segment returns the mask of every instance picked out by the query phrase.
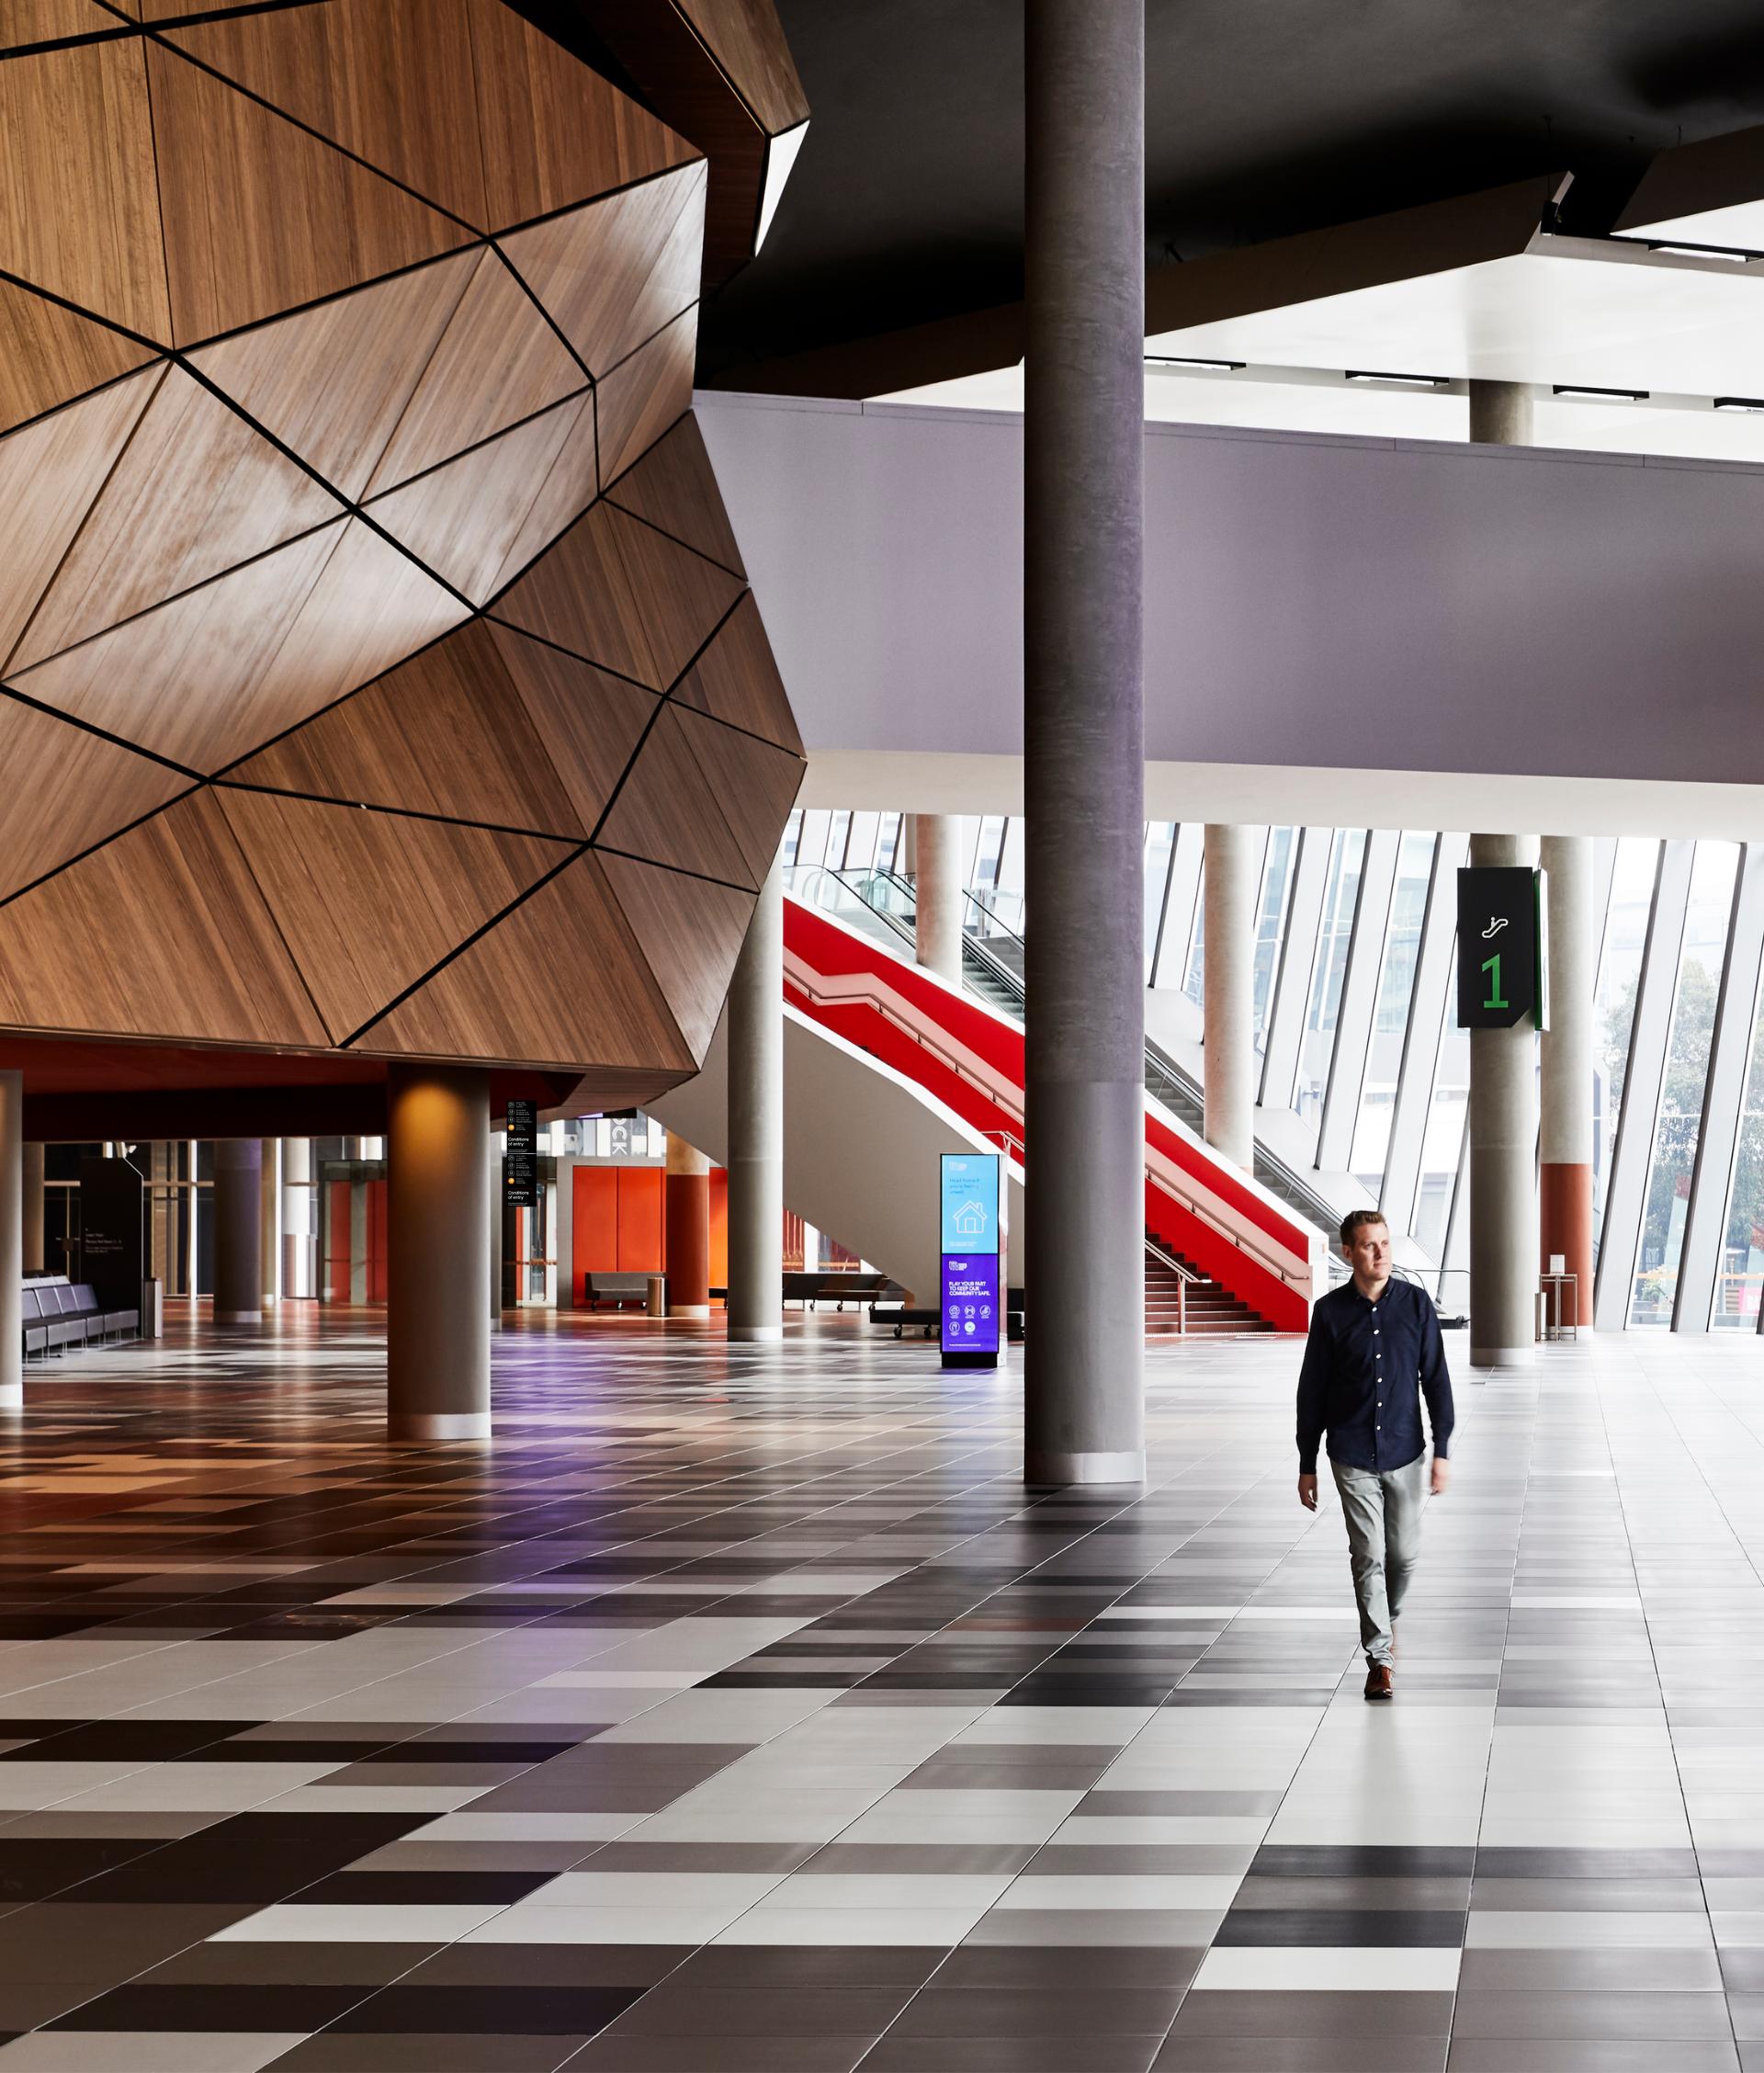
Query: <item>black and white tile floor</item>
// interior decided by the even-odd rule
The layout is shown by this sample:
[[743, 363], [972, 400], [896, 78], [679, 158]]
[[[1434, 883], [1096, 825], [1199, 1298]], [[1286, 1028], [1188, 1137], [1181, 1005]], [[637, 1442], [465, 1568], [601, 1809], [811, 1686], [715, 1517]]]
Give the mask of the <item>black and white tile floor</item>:
[[1148, 1353], [1153, 1473], [1145, 1490], [1026, 1494], [1017, 1480], [1018, 1376], [940, 1377], [933, 1348], [878, 1339], [850, 1320], [805, 1323], [780, 1349], [729, 1350], [699, 1331], [586, 1319], [503, 1333], [496, 1350], [499, 1436], [490, 1448], [385, 1445], [372, 1320], [288, 1312], [276, 1332], [72, 1357], [30, 1378], [30, 1409], [0, 1433], [0, 2073], [1728, 2073], [1764, 2067], [1764, 1348], [1633, 1335], [1551, 1350], [1538, 1371], [1460, 1383], [1456, 1481], [1430, 1514], [1422, 1574], [1403, 1621], [1396, 1705], [1363, 1705], [1340, 1513], [1303, 1514], [1294, 1493], [1292, 1342], [1159, 1343]]

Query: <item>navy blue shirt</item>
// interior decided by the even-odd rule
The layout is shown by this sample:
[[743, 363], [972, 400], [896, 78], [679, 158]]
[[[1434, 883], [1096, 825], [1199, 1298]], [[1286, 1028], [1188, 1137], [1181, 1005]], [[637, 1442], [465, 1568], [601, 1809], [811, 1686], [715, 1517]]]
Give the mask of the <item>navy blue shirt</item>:
[[1422, 1286], [1392, 1277], [1374, 1303], [1350, 1280], [1316, 1302], [1297, 1392], [1297, 1439], [1301, 1474], [1316, 1473], [1319, 1440], [1327, 1429], [1329, 1456], [1340, 1465], [1383, 1473], [1404, 1467], [1420, 1456], [1426, 1444], [1420, 1414], [1420, 1395], [1425, 1392], [1435, 1455], [1445, 1458], [1454, 1422], [1453, 1398], [1435, 1305]]

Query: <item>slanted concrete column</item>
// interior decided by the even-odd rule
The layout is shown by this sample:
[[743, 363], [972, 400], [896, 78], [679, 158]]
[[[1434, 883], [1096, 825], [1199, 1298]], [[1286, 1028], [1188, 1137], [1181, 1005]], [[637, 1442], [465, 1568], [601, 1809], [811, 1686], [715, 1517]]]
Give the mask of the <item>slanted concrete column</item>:
[[1253, 980], [1256, 890], [1253, 844], [1248, 828], [1207, 824], [1204, 833], [1204, 1135], [1207, 1141], [1245, 1172], [1252, 1171], [1255, 1065], [1253, 1044]]
[[261, 1140], [260, 1200], [261, 1307], [266, 1310], [275, 1308], [281, 1298], [283, 1279], [281, 1141], [278, 1138]]
[[213, 1322], [240, 1329], [261, 1324], [263, 1303], [261, 1230], [262, 1146], [258, 1139], [221, 1139], [215, 1142], [213, 1196], [214, 1269]]
[[710, 1312], [709, 1284], [709, 1160], [673, 1131], [667, 1135], [664, 1207], [667, 1310], [669, 1317], [708, 1320]]
[[1132, 1483], [1144, 1478], [1143, 844], [1144, 0], [1026, 0], [1026, 321], [1024, 449], [1024, 777], [1026, 957], [1026, 1132], [1034, 1174], [1027, 1203], [1024, 1477], [1031, 1484]]
[[911, 817], [911, 842], [914, 867], [916, 961], [955, 986], [961, 986], [964, 893], [960, 817], [916, 814]]
[[[1512, 1028], [1470, 1030], [1470, 1337], [1473, 1365], [1521, 1365], [1533, 1358], [1538, 1260], [1536, 1037], [1530, 1016]], [[1534, 866], [1538, 853], [1535, 837], [1474, 834], [1469, 861], [1477, 866]]]
[[491, 1429], [489, 1319], [483, 1297], [489, 1275], [489, 1234], [485, 1213], [490, 1151], [489, 1079], [484, 1070], [435, 1065], [392, 1065], [388, 1073], [388, 1429], [393, 1440], [444, 1441], [488, 1437]]
[[23, 1075], [18, 1070], [0, 1070], [0, 1411], [23, 1406], [22, 1317], [21, 1286], [24, 1268], [24, 1186]]
[[781, 872], [775, 859], [763, 884], [731, 982], [728, 1000], [729, 1231], [729, 1338], [756, 1342], [782, 1340], [783, 1097], [783, 917]]
[[1547, 1271], [1552, 1254], [1563, 1256], [1566, 1271], [1577, 1275], [1577, 1327], [1589, 1330], [1593, 1323], [1594, 997], [1598, 947], [1594, 909], [1592, 839], [1580, 836], [1544, 838], [1540, 859], [1546, 875], [1550, 1025], [1540, 1040], [1540, 1271]]
[[40, 1273], [45, 1270], [45, 1196], [46, 1145], [27, 1140], [23, 1147], [23, 1218], [22, 1239], [25, 1271]]

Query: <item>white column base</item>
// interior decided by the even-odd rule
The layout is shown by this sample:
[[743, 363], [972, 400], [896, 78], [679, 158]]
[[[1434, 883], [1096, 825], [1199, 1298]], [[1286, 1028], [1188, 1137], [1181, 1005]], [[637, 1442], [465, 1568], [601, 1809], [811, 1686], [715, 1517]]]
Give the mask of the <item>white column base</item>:
[[784, 1337], [784, 1326], [780, 1323], [758, 1325], [732, 1324], [728, 1329], [728, 1338], [732, 1342], [763, 1343], [781, 1342]]
[[24, 1384], [20, 1383], [0, 1385], [0, 1413], [23, 1410], [25, 1406]]
[[263, 1322], [261, 1309], [216, 1311], [212, 1315], [212, 1321], [217, 1325], [223, 1325], [233, 1328], [259, 1326]]
[[1114, 1452], [1060, 1452], [1037, 1454], [1025, 1457], [1023, 1482], [1035, 1486], [1065, 1486], [1081, 1484], [1142, 1484], [1145, 1478], [1146, 1456], [1141, 1449]]
[[710, 1305], [671, 1305], [667, 1312], [668, 1319], [707, 1321], [711, 1313]]
[[491, 1412], [484, 1411], [454, 1413], [405, 1413], [388, 1416], [388, 1438], [393, 1441], [438, 1442], [488, 1440], [492, 1435]]
[[1508, 1348], [1478, 1348], [1472, 1345], [1468, 1362], [1472, 1367], [1504, 1368], [1525, 1368], [1536, 1364], [1538, 1350], [1534, 1344]]

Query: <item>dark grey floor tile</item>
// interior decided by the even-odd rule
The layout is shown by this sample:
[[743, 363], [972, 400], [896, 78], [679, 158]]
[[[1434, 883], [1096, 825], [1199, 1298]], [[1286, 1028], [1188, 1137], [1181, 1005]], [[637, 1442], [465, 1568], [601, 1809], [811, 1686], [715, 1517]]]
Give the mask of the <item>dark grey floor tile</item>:
[[1459, 1992], [1452, 2033], [1454, 2038], [1578, 2039], [1716, 2040], [1732, 2035], [1724, 1996], [1711, 1992], [1592, 1992], [1476, 1989]]

